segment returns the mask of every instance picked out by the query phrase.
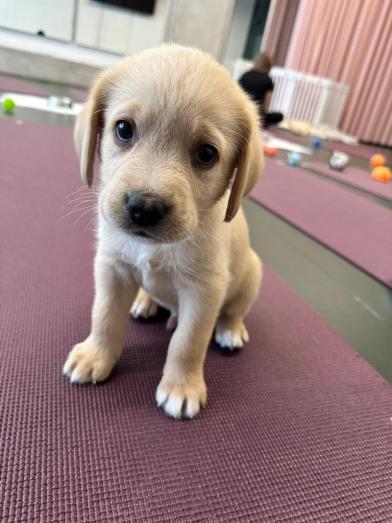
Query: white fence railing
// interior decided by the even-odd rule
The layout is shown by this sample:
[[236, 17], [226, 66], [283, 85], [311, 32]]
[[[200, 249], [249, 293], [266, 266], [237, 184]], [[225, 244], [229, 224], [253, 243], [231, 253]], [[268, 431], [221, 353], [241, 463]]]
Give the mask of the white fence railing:
[[[286, 118], [303, 121], [315, 126], [322, 125], [327, 125], [333, 128], [338, 128], [344, 109], [349, 89], [346, 85], [338, 83], [326, 78], [278, 67], [273, 67], [270, 73], [274, 83], [274, 89], [269, 110], [282, 112]], [[252, 67], [252, 63], [245, 60], [237, 60], [234, 65], [233, 76], [236, 82], [244, 72]]]

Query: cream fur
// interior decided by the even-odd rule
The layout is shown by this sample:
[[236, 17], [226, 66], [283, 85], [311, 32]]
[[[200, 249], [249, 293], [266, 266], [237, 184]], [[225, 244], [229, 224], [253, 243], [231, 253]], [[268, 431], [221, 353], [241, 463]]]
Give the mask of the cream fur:
[[[249, 244], [247, 226], [240, 204], [242, 197], [250, 192], [260, 175], [262, 166], [257, 109], [230, 77], [227, 72], [207, 55], [197, 50], [174, 45], [166, 45], [126, 59], [99, 77], [92, 90], [87, 104], [78, 118], [75, 129], [75, 144], [81, 159], [81, 174], [86, 184], [92, 185], [95, 153], [99, 143], [101, 158], [98, 213], [98, 237], [95, 264], [95, 299], [92, 314], [91, 335], [71, 350], [63, 370], [73, 383], [105, 381], [120, 356], [130, 307], [133, 315], [146, 317], [156, 313], [158, 303], [170, 310], [169, 328], [176, 327], [171, 339], [162, 378], [156, 393], [157, 402], [167, 414], [176, 418], [195, 416], [206, 402], [207, 392], [203, 374], [203, 366], [207, 348], [215, 327], [217, 342], [232, 349], [243, 345], [249, 338], [243, 320], [257, 295], [261, 279], [261, 263]], [[151, 238], [141, 238], [139, 228], [127, 222], [124, 206], [124, 194], [136, 190], [150, 191], [160, 195], [170, 206], [168, 217], [151, 229]], [[207, 169], [194, 164], [196, 146], [204, 143], [214, 145], [219, 152], [219, 159], [215, 165]], [[113, 130], [116, 122], [123, 119], [133, 122], [136, 140], [126, 148], [116, 142]]]

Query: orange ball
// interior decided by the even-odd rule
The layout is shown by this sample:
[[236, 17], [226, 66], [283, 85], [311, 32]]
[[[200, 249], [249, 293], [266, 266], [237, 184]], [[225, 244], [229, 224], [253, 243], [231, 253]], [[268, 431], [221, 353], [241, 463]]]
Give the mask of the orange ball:
[[275, 156], [277, 154], [278, 150], [276, 147], [273, 147], [265, 145], [264, 144], [263, 149], [264, 153], [268, 155], [269, 156]]
[[376, 168], [376, 167], [385, 166], [386, 160], [384, 155], [380, 154], [375, 154], [372, 156], [371, 157], [369, 162], [371, 167]]
[[372, 170], [371, 174], [371, 178], [377, 181], [387, 183], [391, 178], [391, 171], [388, 167], [384, 166], [377, 166]]

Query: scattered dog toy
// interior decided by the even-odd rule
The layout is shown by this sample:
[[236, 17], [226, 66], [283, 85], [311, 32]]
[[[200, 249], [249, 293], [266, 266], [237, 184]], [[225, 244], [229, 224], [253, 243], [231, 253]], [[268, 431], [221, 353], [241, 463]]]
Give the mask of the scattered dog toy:
[[47, 101], [48, 107], [56, 108], [57, 107], [68, 108], [72, 108], [73, 104], [71, 98], [67, 97], [66, 97], [49, 96]]
[[329, 160], [329, 164], [331, 168], [338, 171], [342, 171], [347, 165], [349, 161], [350, 158], [346, 153], [338, 151], [334, 151]]
[[390, 181], [392, 176], [391, 171], [388, 167], [384, 166], [377, 166], [372, 170], [371, 174], [371, 178], [377, 181], [381, 182], [386, 183]]
[[301, 159], [301, 155], [297, 152], [289, 152], [287, 156], [287, 163], [292, 166], [298, 166], [300, 163]]
[[384, 155], [380, 154], [375, 154], [373, 155], [372, 155], [369, 161], [370, 167], [374, 168], [382, 166], [385, 166], [386, 162], [386, 159]]
[[10, 114], [12, 113], [14, 108], [15, 108], [15, 103], [13, 99], [9, 97], [7, 97], [3, 99], [1, 103], [4, 112]]
[[269, 156], [274, 156], [277, 154], [278, 150], [276, 147], [269, 146], [267, 145], [263, 145], [262, 147], [265, 154]]
[[321, 147], [321, 139], [318, 137], [313, 137], [311, 141], [313, 148], [318, 149], [322, 148]]

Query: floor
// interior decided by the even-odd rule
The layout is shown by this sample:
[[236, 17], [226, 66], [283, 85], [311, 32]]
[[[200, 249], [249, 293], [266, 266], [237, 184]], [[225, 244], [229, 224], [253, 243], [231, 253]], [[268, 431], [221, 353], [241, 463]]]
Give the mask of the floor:
[[[267, 264], [305, 301], [337, 332], [357, 350], [379, 373], [392, 383], [392, 295], [385, 287], [312, 239], [251, 200], [245, 200], [244, 207], [249, 224], [252, 243], [255, 249]], [[21, 120], [51, 123], [62, 126], [73, 126], [73, 117], [56, 115], [27, 109], [17, 108], [14, 117]], [[74, 93], [70, 88], [59, 85], [31, 82], [45, 93], [73, 97]], [[327, 161], [330, 155], [328, 151], [321, 149], [314, 152], [314, 160]], [[352, 165], [367, 168], [366, 161], [359, 158], [352, 158]], [[391, 164], [392, 155], [389, 149], [383, 151]], [[305, 145], [309, 145], [309, 139], [304, 138], [300, 141]], [[285, 159], [286, 153], [277, 154], [281, 159]], [[357, 190], [346, 186], [344, 190]], [[329, 183], [338, 183], [331, 179]]]

